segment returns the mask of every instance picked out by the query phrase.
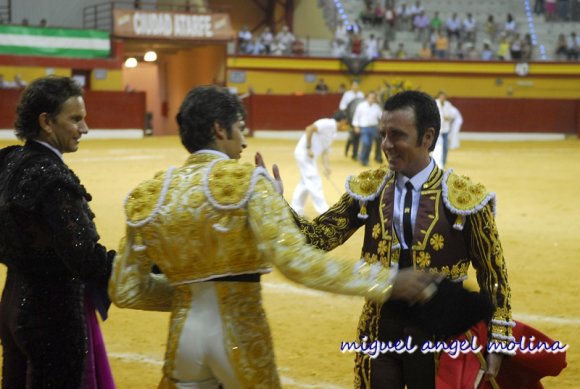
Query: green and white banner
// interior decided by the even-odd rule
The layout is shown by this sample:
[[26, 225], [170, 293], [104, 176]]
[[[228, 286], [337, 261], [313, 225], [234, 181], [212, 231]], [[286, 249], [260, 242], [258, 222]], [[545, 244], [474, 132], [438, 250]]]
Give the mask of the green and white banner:
[[61, 28], [0, 25], [0, 54], [22, 55], [35, 56], [51, 56], [81, 58], [100, 58], [109, 57], [111, 52], [110, 36], [108, 32], [93, 30], [69, 29]]

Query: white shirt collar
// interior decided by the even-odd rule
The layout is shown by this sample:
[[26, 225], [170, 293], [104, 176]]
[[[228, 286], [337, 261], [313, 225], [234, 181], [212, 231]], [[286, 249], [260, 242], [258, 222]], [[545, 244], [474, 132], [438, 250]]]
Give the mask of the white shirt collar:
[[33, 141], [42, 145], [46, 147], [53, 152], [62, 160], [63, 160], [63, 156], [61, 152], [53, 146], [46, 142], [34, 139], [33, 140]]
[[397, 180], [396, 184], [400, 190], [405, 186], [406, 182], [410, 181], [415, 191], [418, 191], [428, 179], [434, 167], [434, 161], [431, 157], [429, 164], [421, 171], [411, 178], [409, 178], [401, 174], [397, 176]]
[[222, 157], [226, 159], [230, 159], [230, 157], [226, 154], [220, 151], [211, 149], [201, 149], [203, 150], [199, 150], [191, 154], [204, 154], [202, 153], [214, 154], [214, 155]]

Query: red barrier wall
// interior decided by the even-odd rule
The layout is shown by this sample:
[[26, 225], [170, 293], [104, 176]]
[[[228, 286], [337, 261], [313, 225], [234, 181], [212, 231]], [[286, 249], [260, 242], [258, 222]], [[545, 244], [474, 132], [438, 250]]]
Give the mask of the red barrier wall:
[[[464, 120], [462, 130], [468, 132], [500, 132], [523, 133], [559, 133], [580, 135], [580, 100], [560, 99], [523, 99], [479, 98], [454, 98], [451, 95], [450, 100], [462, 113]], [[337, 108], [341, 97], [338, 93], [331, 95], [305, 95], [301, 96], [287, 95], [253, 95], [248, 98], [246, 104], [249, 116], [248, 120], [251, 130], [292, 130], [301, 129], [315, 120], [324, 117], [330, 117]]]
[[[129, 93], [123, 92], [97, 91], [85, 91], [84, 98], [87, 109], [87, 121], [89, 128], [108, 129], [145, 129], [145, 116], [146, 108], [145, 97], [145, 92], [133, 92]], [[22, 90], [6, 89], [0, 90], [0, 128], [7, 129], [12, 129], [14, 124], [16, 107]]]
[[248, 115], [247, 120], [249, 127], [253, 130], [262, 129], [275, 130], [302, 129], [316, 120], [323, 118], [327, 118], [332, 117], [333, 113], [338, 110], [338, 106], [341, 98], [340, 94], [321, 95], [315, 94], [310, 95], [252, 95], [247, 98], [245, 103]]

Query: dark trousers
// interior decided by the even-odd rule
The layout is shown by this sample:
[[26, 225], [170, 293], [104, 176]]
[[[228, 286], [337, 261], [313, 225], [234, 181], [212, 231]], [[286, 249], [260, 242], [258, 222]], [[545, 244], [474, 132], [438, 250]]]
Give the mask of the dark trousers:
[[353, 147], [352, 156], [353, 161], [358, 159], [358, 155], [360, 139], [360, 134], [355, 133], [353, 128], [349, 132], [349, 137], [348, 137], [345, 149], [345, 156], [348, 156], [348, 153], [351, 146]]
[[35, 281], [31, 282], [17, 273], [9, 271], [0, 304], [0, 336], [3, 354], [2, 389], [44, 389], [48, 388], [71, 389], [78, 389], [82, 387], [87, 348], [87, 336], [82, 309], [82, 288], [77, 284]]
[[[431, 353], [422, 353], [420, 349], [425, 342], [432, 340], [432, 336], [424, 332], [410, 322], [405, 316], [406, 302], [388, 300], [381, 308], [378, 326], [379, 330], [378, 340], [384, 342], [396, 342], [402, 340], [406, 342], [410, 336], [413, 344], [417, 346], [417, 350], [413, 353], [405, 352], [400, 353], [392, 352], [381, 354], [375, 359], [371, 361], [371, 384], [370, 389], [405, 389], [431, 389], [435, 389], [435, 355]], [[409, 267], [411, 263], [410, 250], [402, 250], [399, 263], [401, 268]]]

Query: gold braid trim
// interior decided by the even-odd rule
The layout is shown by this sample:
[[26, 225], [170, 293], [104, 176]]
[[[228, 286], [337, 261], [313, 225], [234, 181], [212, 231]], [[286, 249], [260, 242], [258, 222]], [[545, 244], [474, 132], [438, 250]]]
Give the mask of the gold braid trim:
[[387, 178], [391, 177], [393, 173], [387, 170], [379, 168], [365, 171], [356, 176], [349, 176], [347, 180], [346, 191], [353, 197], [358, 200], [366, 201], [373, 200], [379, 193], [383, 183], [385, 183]]

